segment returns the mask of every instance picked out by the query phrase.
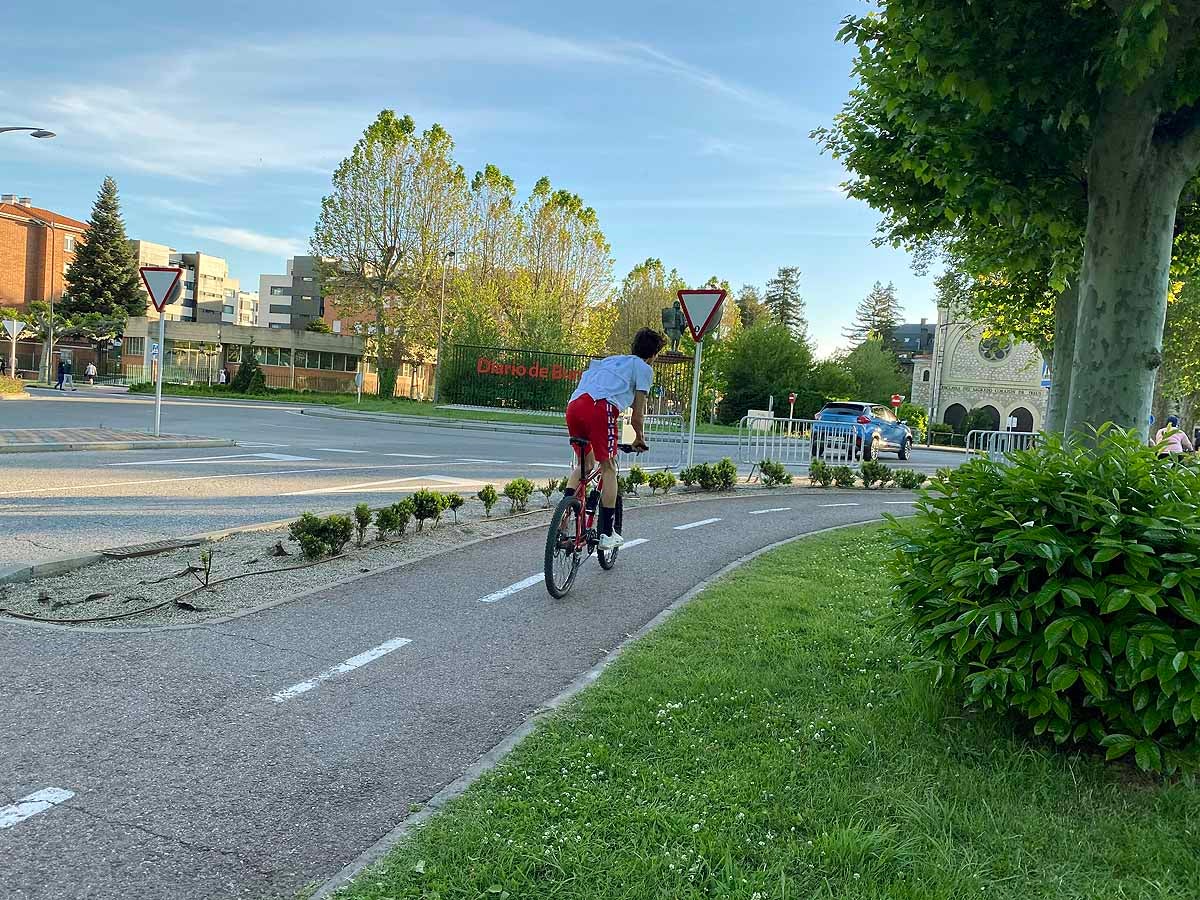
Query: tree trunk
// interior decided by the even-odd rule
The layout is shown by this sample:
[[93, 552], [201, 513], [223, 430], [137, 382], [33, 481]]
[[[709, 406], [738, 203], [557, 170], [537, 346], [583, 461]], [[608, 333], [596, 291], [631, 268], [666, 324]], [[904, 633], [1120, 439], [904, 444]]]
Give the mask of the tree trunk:
[[1049, 363], [1051, 382], [1046, 419], [1043, 430], [1049, 433], [1063, 433], [1065, 429], [1072, 378], [1078, 316], [1078, 281], [1062, 291], [1055, 300], [1055, 330], [1052, 357]]
[[1065, 430], [1070, 434], [1110, 422], [1145, 436], [1148, 430], [1150, 409], [1161, 353], [1176, 210], [1185, 179], [1178, 168], [1167, 164], [1152, 140], [1158, 111], [1143, 99], [1121, 97], [1104, 104], [1089, 160], [1089, 214], [1080, 289], [1078, 325]]

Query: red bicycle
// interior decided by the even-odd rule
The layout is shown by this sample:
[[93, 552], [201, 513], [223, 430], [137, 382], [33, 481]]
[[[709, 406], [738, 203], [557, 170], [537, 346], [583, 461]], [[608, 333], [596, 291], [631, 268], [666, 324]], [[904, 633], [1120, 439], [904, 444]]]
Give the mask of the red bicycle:
[[[548, 592], [556, 599], [561, 599], [570, 591], [582, 562], [595, 551], [600, 567], [608, 571], [614, 567], [619, 549], [606, 550], [599, 548], [599, 537], [597, 523], [604, 476], [598, 463], [590, 472], [585, 471], [589, 440], [572, 436], [570, 440], [578, 458], [580, 478], [578, 486], [573, 493], [564, 495], [553, 515], [547, 536], [545, 552], [545, 581]], [[618, 493], [614, 519], [614, 531], [623, 535], [623, 505], [622, 496]], [[634, 452], [631, 445], [623, 444], [618, 447], [623, 452]]]

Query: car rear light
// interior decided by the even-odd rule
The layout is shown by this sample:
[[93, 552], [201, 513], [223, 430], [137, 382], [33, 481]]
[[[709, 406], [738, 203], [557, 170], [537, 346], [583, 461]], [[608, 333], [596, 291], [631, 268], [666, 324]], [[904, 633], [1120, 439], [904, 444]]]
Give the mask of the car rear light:
[[866, 425], [871, 423], [871, 419], [864, 415], [860, 415], [857, 419], [858, 424]]

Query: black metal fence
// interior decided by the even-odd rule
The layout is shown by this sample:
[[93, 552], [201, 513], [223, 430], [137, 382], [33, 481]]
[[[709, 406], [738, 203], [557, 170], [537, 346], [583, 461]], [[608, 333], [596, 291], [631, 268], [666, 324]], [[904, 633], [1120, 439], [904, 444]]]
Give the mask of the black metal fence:
[[[455, 345], [447, 348], [443, 360], [439, 396], [443, 404], [543, 411], [560, 411], [564, 410], [584, 371], [596, 356], [470, 345]], [[691, 387], [692, 361], [688, 356], [661, 356], [655, 365], [655, 383], [648, 406], [648, 413], [662, 415], [687, 413]]]

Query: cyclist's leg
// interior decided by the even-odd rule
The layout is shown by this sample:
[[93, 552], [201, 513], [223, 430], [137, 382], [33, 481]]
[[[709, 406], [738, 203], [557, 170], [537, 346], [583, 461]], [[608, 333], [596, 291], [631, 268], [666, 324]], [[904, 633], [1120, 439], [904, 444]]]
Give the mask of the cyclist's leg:
[[603, 441], [595, 444], [597, 458], [600, 463], [602, 475], [602, 489], [601, 487], [599, 530], [601, 535], [613, 535], [618, 492], [619, 488], [617, 472], [617, 444], [619, 429], [619, 411], [611, 404], [605, 402], [605, 432]]

